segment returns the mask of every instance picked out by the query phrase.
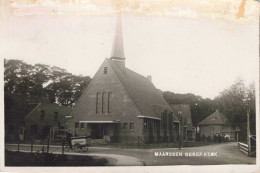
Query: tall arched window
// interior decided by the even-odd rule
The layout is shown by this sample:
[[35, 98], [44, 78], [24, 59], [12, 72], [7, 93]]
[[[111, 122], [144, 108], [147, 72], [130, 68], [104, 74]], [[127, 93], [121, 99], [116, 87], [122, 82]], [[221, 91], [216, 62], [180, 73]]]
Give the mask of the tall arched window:
[[96, 95], [96, 113], [99, 113], [98, 110], [99, 107], [98, 106], [99, 98], [98, 100], [99, 94], [99, 92], [97, 92]]
[[106, 109], [104, 108], [106, 107], [105, 104], [106, 92], [103, 92], [102, 95], [102, 113], [105, 113]]
[[107, 109], [107, 112], [110, 113], [111, 113], [111, 102], [112, 92], [109, 92], [108, 95]]

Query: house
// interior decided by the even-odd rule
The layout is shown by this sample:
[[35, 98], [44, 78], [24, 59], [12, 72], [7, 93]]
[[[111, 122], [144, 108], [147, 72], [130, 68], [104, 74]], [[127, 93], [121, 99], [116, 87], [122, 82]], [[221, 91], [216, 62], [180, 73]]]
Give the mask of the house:
[[177, 118], [163, 97], [162, 92], [155, 88], [151, 80], [151, 76], [145, 77], [129, 69], [125, 65], [126, 59], [124, 55], [122, 29], [120, 17], [118, 17], [115, 36], [111, 58], [105, 60], [96, 73], [88, 87], [83, 93], [79, 100], [72, 111], [68, 129], [73, 133], [74, 136], [90, 136], [96, 139], [101, 139], [112, 142], [136, 142], [138, 141], [147, 143], [173, 141], [177, 135], [179, 122]]
[[235, 134], [234, 130], [231, 126], [226, 117], [218, 110], [215, 111], [215, 112], [204, 119], [200, 122], [198, 123], [200, 134], [200, 136], [209, 137], [213, 140], [215, 135], [225, 136], [229, 136], [230, 140], [234, 140], [235, 138]]
[[191, 114], [190, 107], [188, 104], [170, 104], [171, 107], [173, 111], [177, 116], [180, 122], [180, 133], [182, 138], [184, 138], [181, 140], [188, 141], [193, 141], [195, 138], [195, 129], [193, 127]]
[[67, 115], [68, 117], [71, 112], [71, 108], [59, 106], [55, 104], [50, 104], [38, 103], [32, 110], [24, 119], [24, 127], [21, 128], [20, 131], [24, 130], [25, 139], [29, 140], [34, 139], [39, 139], [43, 140], [47, 138], [49, 134], [51, 139], [55, 139], [59, 137], [59, 135], [65, 135], [63, 134], [59, 134], [63, 129], [65, 134], [66, 124], [66, 117]]

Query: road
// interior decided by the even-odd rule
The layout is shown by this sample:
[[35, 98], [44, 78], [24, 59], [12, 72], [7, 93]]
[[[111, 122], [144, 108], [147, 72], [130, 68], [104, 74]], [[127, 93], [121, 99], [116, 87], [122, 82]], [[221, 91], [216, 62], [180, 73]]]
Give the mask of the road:
[[[75, 153], [72, 151], [66, 153], [66, 154], [89, 155], [114, 159], [117, 161], [115, 162], [111, 162], [112, 165], [142, 165], [143, 162], [145, 166], [166, 165], [209, 165], [232, 164], [256, 164], [256, 158], [252, 157], [246, 157], [248, 156], [237, 149], [237, 143], [233, 142], [234, 143], [226, 143], [218, 144], [196, 147], [183, 148], [180, 150], [176, 148], [150, 149], [131, 149], [111, 148], [91, 147], [87, 153]], [[49, 151], [57, 154], [61, 152], [61, 146], [51, 146]], [[7, 144], [6, 147], [9, 150], [17, 150], [17, 145], [11, 144]], [[30, 151], [30, 145], [21, 145], [20, 150], [26, 151]], [[34, 151], [41, 150], [42, 146], [38, 146], [34, 146]], [[154, 156], [155, 152], [160, 156]]]

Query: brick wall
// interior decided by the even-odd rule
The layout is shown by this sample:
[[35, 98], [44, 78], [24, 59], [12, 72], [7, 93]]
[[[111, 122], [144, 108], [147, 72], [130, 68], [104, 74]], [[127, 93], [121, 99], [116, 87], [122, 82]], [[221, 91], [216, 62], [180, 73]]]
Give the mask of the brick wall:
[[[84, 121], [107, 121], [120, 120], [120, 125], [118, 135], [122, 137], [125, 136], [142, 136], [143, 126], [142, 119], [138, 119], [137, 117], [140, 113], [135, 104], [132, 100], [112, 69], [106, 59], [97, 72], [90, 84], [89, 88], [85, 91], [76, 105], [72, 113], [73, 117], [69, 123], [69, 128], [74, 131], [75, 122]], [[105, 95], [104, 108], [104, 112], [102, 113], [102, 92], [112, 93], [109, 104], [110, 110], [109, 114], [107, 110], [108, 105], [108, 101], [107, 94]], [[134, 123], [134, 129], [122, 129], [123, 123], [128, 123], [128, 128], [130, 123]], [[96, 101], [97, 93], [99, 93], [98, 106], [98, 114], [96, 111]], [[106, 66], [107, 74], [104, 74], [104, 69]]]

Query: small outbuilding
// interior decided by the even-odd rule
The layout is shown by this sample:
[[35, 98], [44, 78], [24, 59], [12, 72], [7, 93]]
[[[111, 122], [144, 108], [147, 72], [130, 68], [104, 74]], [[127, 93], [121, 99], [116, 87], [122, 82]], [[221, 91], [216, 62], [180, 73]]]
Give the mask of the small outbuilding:
[[226, 137], [230, 140], [235, 140], [235, 134], [234, 130], [231, 126], [229, 122], [225, 116], [218, 110], [215, 111], [215, 112], [204, 119], [200, 122], [198, 124], [199, 126], [200, 136], [203, 137], [209, 138], [209, 136], [211, 140], [213, 140], [215, 136], [221, 136]]
[[47, 104], [39, 103], [24, 119], [24, 126], [20, 130], [22, 133], [24, 130], [25, 140], [36, 139], [43, 140], [49, 137], [52, 139], [56, 139], [61, 137], [65, 135], [66, 123], [66, 117], [68, 117], [71, 111], [71, 108], [59, 106], [55, 104]]

